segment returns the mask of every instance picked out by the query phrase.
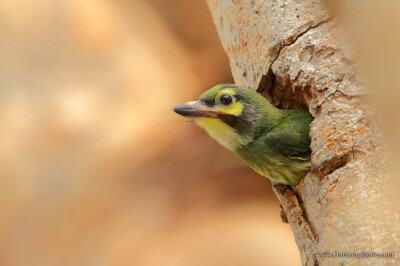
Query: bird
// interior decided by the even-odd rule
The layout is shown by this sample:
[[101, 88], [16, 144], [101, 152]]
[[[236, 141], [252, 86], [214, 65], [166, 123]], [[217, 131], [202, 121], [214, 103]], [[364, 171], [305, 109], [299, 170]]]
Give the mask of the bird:
[[173, 111], [182, 116], [189, 118], [202, 128], [221, 145], [237, 154], [248, 165], [261, 175], [277, 183], [294, 186], [307, 174], [311, 167], [311, 155], [309, 130], [313, 117], [306, 109], [294, 109], [289, 110], [277, 108], [261, 94], [251, 89], [231, 84], [219, 84], [204, 92], [197, 100], [180, 104], [174, 107]]

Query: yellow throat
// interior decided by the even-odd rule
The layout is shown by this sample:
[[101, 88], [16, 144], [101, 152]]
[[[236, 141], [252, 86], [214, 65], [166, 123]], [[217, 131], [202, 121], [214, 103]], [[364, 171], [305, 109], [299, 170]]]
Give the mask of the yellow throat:
[[194, 120], [199, 126], [205, 129], [207, 133], [219, 143], [228, 149], [233, 151], [237, 147], [244, 144], [244, 142], [240, 136], [236, 131], [236, 130], [232, 128], [228, 125], [220, 120], [215, 118], [199, 118]]

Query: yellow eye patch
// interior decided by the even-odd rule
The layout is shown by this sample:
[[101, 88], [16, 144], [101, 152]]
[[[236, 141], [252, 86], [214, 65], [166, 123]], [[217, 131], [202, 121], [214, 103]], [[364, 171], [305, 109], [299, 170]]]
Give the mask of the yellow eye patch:
[[235, 91], [234, 91], [231, 89], [224, 89], [220, 91], [219, 91], [216, 96], [215, 98], [219, 98], [222, 94], [228, 94], [233, 96], [236, 95]]
[[[244, 107], [242, 103], [238, 102], [236, 102], [229, 106], [216, 105], [218, 106], [214, 107], [219, 111], [223, 112], [223, 113], [237, 116], [241, 114], [243, 110]], [[217, 93], [216, 98], [217, 99], [222, 95], [227, 94], [231, 95], [233, 98], [235, 94], [236, 95], [235, 91], [234, 91], [231, 89], [223, 89]]]
[[229, 106], [216, 106], [216, 108], [217, 110], [227, 114], [238, 116], [239, 115], [242, 113], [244, 107], [242, 103], [238, 102], [235, 102], [233, 105]]

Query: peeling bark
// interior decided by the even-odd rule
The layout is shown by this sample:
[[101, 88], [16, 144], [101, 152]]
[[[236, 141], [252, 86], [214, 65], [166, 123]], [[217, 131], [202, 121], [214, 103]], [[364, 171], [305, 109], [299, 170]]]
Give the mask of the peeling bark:
[[[302, 263], [306, 265], [329, 264], [356, 264], [365, 263], [377, 265], [393, 264], [399, 255], [400, 229], [400, 217], [397, 210], [387, 197], [387, 191], [394, 191], [391, 185], [391, 177], [387, 170], [386, 163], [389, 159], [385, 152], [385, 145], [373, 113], [364, 98], [367, 93], [361, 83], [354, 63], [354, 57], [346, 45], [342, 31], [337, 22], [324, 9], [320, 2], [316, 0], [305, 1], [285, 0], [207, 0], [224, 48], [228, 54], [233, 75], [236, 83], [259, 91], [280, 108], [307, 108], [314, 117], [310, 130], [312, 157], [312, 170], [295, 188], [274, 183], [274, 189], [282, 204], [283, 210], [292, 229], [302, 257]], [[350, 253], [372, 252], [395, 253], [395, 258], [316, 258], [315, 253], [332, 253], [336, 251]]]

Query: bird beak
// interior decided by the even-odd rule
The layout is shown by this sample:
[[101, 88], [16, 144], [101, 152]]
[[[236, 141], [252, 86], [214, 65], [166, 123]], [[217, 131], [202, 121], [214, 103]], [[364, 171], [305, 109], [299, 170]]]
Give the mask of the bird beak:
[[175, 106], [173, 109], [173, 111], [180, 115], [187, 117], [193, 118], [200, 117], [208, 117], [217, 118], [220, 113], [216, 110], [213, 108], [201, 103], [202, 102], [196, 101], [192, 101], [190, 102], [185, 103]]

